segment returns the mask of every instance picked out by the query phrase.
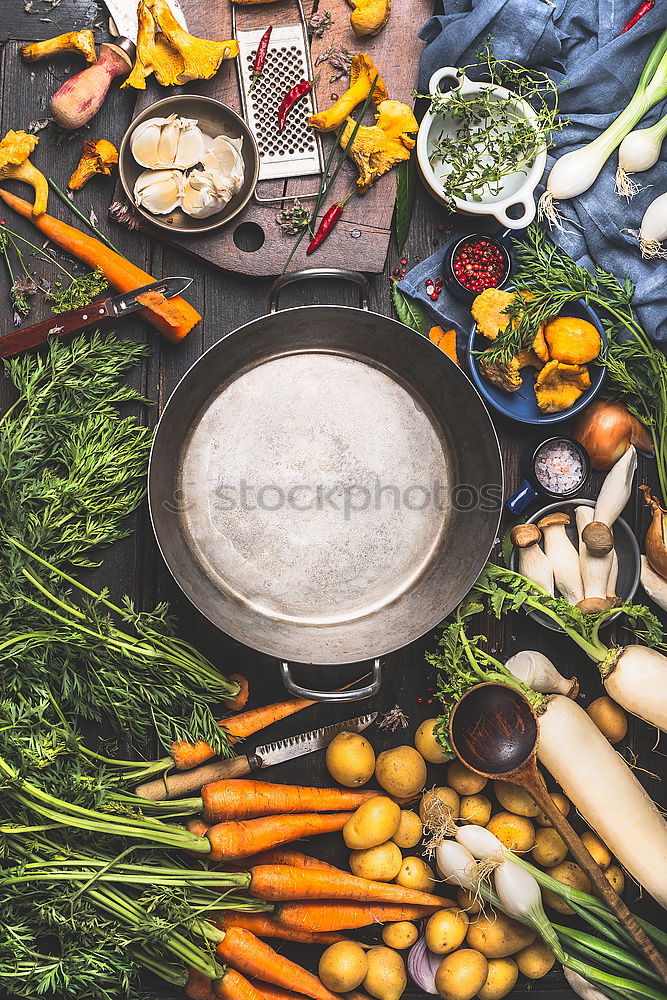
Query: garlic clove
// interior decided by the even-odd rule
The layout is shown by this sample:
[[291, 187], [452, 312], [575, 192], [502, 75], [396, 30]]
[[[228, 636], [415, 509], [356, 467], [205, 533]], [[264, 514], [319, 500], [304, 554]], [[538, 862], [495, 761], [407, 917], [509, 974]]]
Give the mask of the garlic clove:
[[158, 148], [163, 124], [167, 124], [168, 119], [154, 118], [141, 123], [133, 132], [130, 143], [131, 152], [136, 162], [145, 167], [152, 167], [158, 163]]
[[221, 211], [230, 200], [234, 193], [227, 177], [219, 171], [194, 171], [188, 176], [184, 188], [181, 206], [184, 212], [194, 218], [207, 218]]
[[221, 135], [207, 143], [202, 159], [205, 170], [212, 172], [219, 171], [229, 178], [234, 194], [240, 189], [244, 181], [245, 167], [241, 153], [243, 141], [242, 137], [234, 138]]
[[183, 176], [180, 171], [172, 169], [166, 170], [144, 170], [138, 178], [134, 187], [134, 198], [136, 203], [152, 214], [167, 214], [179, 206], [183, 193]]
[[131, 139], [131, 151], [137, 163], [150, 169], [165, 169], [173, 167], [187, 169], [201, 162], [204, 152], [205, 140], [196, 120], [181, 118], [174, 114], [167, 118], [156, 118], [150, 119], [138, 126]]

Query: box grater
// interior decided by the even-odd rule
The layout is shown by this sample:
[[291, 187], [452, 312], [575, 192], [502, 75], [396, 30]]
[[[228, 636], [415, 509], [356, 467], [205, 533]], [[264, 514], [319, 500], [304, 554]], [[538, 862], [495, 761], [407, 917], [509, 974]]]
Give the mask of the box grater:
[[[259, 180], [271, 180], [321, 174], [323, 169], [322, 147], [319, 135], [307, 125], [308, 117], [317, 111], [315, 96], [312, 90], [296, 104], [289, 115], [283, 132], [278, 131], [277, 112], [284, 96], [292, 87], [304, 80], [312, 80], [313, 76], [307, 27], [301, 1], [295, 0], [300, 20], [292, 24], [280, 24], [273, 27], [268, 51], [263, 73], [251, 91], [252, 68], [258, 45], [268, 26], [250, 29], [239, 28], [237, 24], [236, 4], [232, 3], [233, 33], [239, 44], [238, 68], [243, 115], [254, 135], [259, 149]], [[256, 200], [262, 202], [280, 202], [284, 197], [262, 198], [255, 193]], [[316, 191], [298, 196], [300, 199], [318, 196]]]

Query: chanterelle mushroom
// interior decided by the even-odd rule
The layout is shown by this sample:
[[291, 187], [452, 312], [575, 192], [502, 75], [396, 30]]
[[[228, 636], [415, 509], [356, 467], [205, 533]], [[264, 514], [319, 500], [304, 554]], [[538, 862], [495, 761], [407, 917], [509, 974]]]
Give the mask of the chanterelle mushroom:
[[591, 385], [589, 370], [584, 366], [566, 364], [553, 360], [547, 363], [538, 374], [535, 384], [535, 392], [539, 408], [544, 413], [550, 413], [559, 412], [570, 408], [574, 403]]
[[350, 70], [350, 84], [348, 90], [327, 110], [311, 116], [308, 121], [309, 125], [323, 132], [332, 131], [339, 127], [356, 106], [366, 100], [375, 81], [372, 97], [373, 103], [377, 106], [388, 98], [387, 88], [370, 57], [364, 53], [358, 53], [352, 59]]
[[564, 529], [570, 522], [569, 515], [556, 511], [547, 515], [538, 522], [538, 527], [543, 531], [545, 552], [552, 567], [556, 586], [562, 597], [570, 604], [576, 605], [585, 598], [579, 563], [579, 555]]
[[46, 211], [48, 196], [48, 183], [43, 174], [33, 166], [28, 158], [39, 142], [37, 137], [22, 131], [10, 130], [0, 142], [0, 179], [13, 179], [25, 182], [33, 187], [35, 194], [32, 211], [34, 216], [42, 214]]
[[135, 63], [131, 72], [122, 85], [145, 90], [145, 79], [153, 72], [160, 85], [167, 86], [182, 84], [195, 79], [208, 79], [216, 73], [224, 59], [235, 58], [238, 54], [238, 44], [235, 40], [213, 41], [197, 38], [188, 33], [177, 21], [165, 0], [141, 0], [138, 7], [138, 37]]
[[518, 550], [518, 569], [520, 573], [552, 595], [554, 594], [554, 578], [551, 563], [539, 544], [542, 539], [542, 532], [536, 524], [532, 523], [515, 525], [510, 534], [510, 538], [513, 544]]
[[[416, 141], [411, 134], [418, 131], [418, 124], [412, 111], [407, 105], [397, 101], [386, 100], [379, 104], [375, 127], [360, 126], [347, 154], [355, 163], [359, 171], [357, 182], [357, 188], [360, 193], [365, 193], [375, 181], [398, 163], [409, 158]], [[340, 144], [344, 149], [356, 124], [353, 119], [349, 118], [339, 140]]]
[[78, 165], [71, 177], [68, 185], [71, 190], [80, 190], [93, 177], [97, 175], [109, 175], [113, 166], [118, 162], [118, 152], [115, 146], [109, 141], [102, 139], [96, 141], [84, 140], [82, 148], [82, 154]]
[[354, 10], [349, 21], [356, 36], [377, 35], [387, 23], [391, 9], [391, 0], [347, 0]]
[[40, 60], [62, 52], [78, 52], [83, 55], [87, 63], [94, 64], [97, 60], [93, 31], [89, 29], [78, 31], [71, 31], [46, 40], [37, 42], [24, 46], [21, 50], [22, 58], [29, 62]]

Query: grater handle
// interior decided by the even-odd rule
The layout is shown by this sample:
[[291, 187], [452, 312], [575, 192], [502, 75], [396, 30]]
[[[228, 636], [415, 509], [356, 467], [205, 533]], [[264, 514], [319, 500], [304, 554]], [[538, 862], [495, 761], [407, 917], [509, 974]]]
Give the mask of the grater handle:
[[279, 276], [274, 282], [270, 289], [268, 301], [269, 314], [278, 312], [280, 292], [288, 285], [304, 280], [324, 278], [331, 278], [351, 282], [359, 286], [360, 298], [360, 307], [367, 311], [369, 307], [370, 286], [367, 279], [361, 272], [332, 267], [300, 269], [290, 273]]

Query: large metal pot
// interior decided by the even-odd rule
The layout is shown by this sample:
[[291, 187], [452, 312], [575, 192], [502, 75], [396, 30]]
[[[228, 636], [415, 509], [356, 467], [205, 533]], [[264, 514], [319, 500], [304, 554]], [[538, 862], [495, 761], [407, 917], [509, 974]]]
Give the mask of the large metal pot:
[[[438, 348], [399, 322], [368, 311], [368, 283], [360, 273], [321, 268], [282, 276], [272, 288], [268, 314], [230, 333], [200, 357], [176, 387], [160, 419], [149, 465], [149, 502], [155, 534], [166, 563], [183, 592], [211, 622], [241, 642], [280, 659], [286, 687], [302, 696], [340, 700], [369, 696], [380, 687], [379, 657], [411, 642], [439, 623], [471, 588], [495, 541], [502, 504], [502, 461], [493, 425], [477, 392], [461, 370]], [[361, 308], [324, 305], [277, 310], [279, 290], [292, 281], [322, 276], [348, 279], [361, 287]], [[288, 662], [335, 664], [375, 659], [372, 683], [360, 690], [331, 693], [301, 688], [291, 677]]]

